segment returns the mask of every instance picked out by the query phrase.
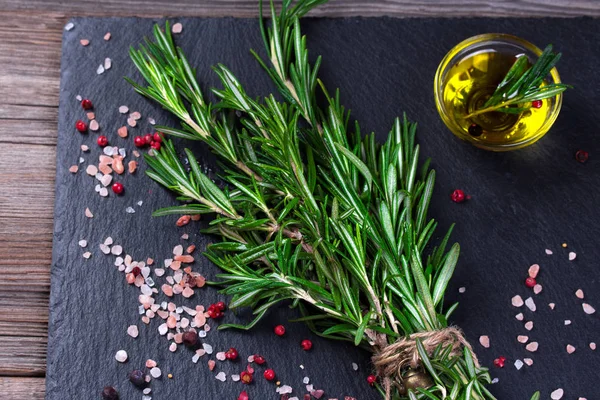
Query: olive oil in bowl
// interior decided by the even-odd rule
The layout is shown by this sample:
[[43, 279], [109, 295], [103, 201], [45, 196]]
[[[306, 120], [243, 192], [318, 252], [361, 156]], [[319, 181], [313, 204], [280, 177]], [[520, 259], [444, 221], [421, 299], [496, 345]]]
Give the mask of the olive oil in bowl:
[[[494, 92], [518, 57], [528, 57], [530, 64], [535, 62], [541, 51], [531, 44], [509, 35], [489, 34], [468, 39], [457, 46], [443, 60], [436, 75], [436, 103], [443, 120], [455, 135], [485, 149], [500, 151], [521, 148], [536, 141], [544, 135], [557, 117], [562, 100], [562, 95], [542, 100], [536, 104], [539, 108], [532, 107], [518, 114], [493, 111], [468, 117], [472, 113], [481, 109]], [[551, 73], [549, 82], [561, 82], [555, 69]]]

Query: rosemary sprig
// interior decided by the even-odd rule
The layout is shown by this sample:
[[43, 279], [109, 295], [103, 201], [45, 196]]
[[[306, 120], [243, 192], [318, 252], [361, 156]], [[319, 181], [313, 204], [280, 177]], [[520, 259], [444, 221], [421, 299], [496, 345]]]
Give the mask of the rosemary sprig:
[[534, 65], [529, 68], [529, 62], [526, 56], [519, 56], [504, 78], [497, 87], [492, 95], [481, 108], [466, 116], [465, 119], [471, 118], [478, 115], [493, 111], [518, 114], [531, 108], [525, 104], [530, 103], [537, 100], [541, 100], [553, 97], [561, 93], [572, 86], [560, 83], [549, 83], [543, 84], [545, 79], [561, 58], [562, 53], [554, 53], [552, 50], [552, 45], [548, 45], [544, 50]]
[[[455, 268], [459, 253], [458, 243], [446, 251], [452, 226], [437, 247], [428, 246], [437, 224], [427, 214], [436, 175], [428, 163], [419, 164], [419, 146], [415, 143], [416, 125], [397, 118], [385, 143], [377, 143], [373, 134], [362, 137], [358, 124], [349, 125], [350, 115], [341, 104], [339, 90], [332, 96], [317, 77], [320, 57], [314, 65], [309, 64], [305, 37], [301, 34], [299, 18], [325, 0], [285, 0], [278, 15], [271, 1], [271, 27], [260, 24], [268, 60], [264, 62], [256, 52], [252, 53], [277, 85], [284, 102], [277, 101], [273, 94], [263, 99], [251, 99], [233, 73], [221, 64], [214, 67], [223, 87], [212, 91], [219, 97], [219, 104], [207, 103], [182, 50], [175, 47], [169, 26], [154, 29], [154, 39], [131, 51], [131, 58], [144, 77], [147, 87], [132, 82], [137, 92], [158, 102], [181, 120], [182, 128], [156, 127], [160, 131], [186, 139], [204, 141], [223, 163], [220, 178], [226, 184], [222, 190], [201, 171], [191, 151], [185, 151], [191, 170], [185, 169], [172, 142], [167, 140], [160, 151], [147, 157], [149, 177], [179, 194], [187, 204], [158, 210], [154, 215], [208, 213], [215, 216], [206, 232], [221, 236], [222, 241], [209, 247], [205, 255], [224, 271], [218, 277], [224, 293], [231, 296], [230, 308], [251, 307], [255, 318], [246, 325], [223, 324], [219, 328], [251, 329], [271, 307], [287, 299], [302, 311], [301, 319], [317, 334], [332, 339], [349, 341], [371, 350], [417, 332], [443, 330], [457, 304], [444, 308], [444, 293]], [[429, 353], [418, 341], [419, 358], [434, 384], [393, 393], [393, 399], [495, 399], [485, 386], [491, 380], [486, 368], [475, 366], [474, 356], [466, 347], [460, 356], [441, 345]], [[317, 88], [321, 88], [327, 103], [321, 108], [315, 98]]]

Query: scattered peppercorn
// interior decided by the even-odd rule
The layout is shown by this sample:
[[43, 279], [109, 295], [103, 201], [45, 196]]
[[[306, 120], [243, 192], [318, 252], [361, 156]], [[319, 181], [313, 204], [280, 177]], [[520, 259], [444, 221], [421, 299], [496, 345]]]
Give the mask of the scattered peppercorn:
[[136, 147], [143, 147], [147, 144], [142, 136], [135, 136], [134, 139], [134, 143]]
[[223, 312], [218, 307], [217, 309], [217, 304], [211, 304], [208, 308], [207, 313], [210, 318], [215, 319], [221, 318], [223, 316]]
[[536, 284], [537, 283], [535, 278], [529, 277], [527, 277], [525, 281], [525, 285], [529, 288], [533, 288]]
[[151, 134], [145, 134], [143, 138], [146, 144], [149, 145], [153, 142], [153, 135]]
[[466, 197], [464, 191], [460, 189], [455, 189], [457, 190], [454, 190], [451, 196], [452, 201], [456, 203], [461, 203], [465, 201], [466, 199]]
[[253, 376], [250, 372], [246, 371], [242, 371], [240, 374], [240, 378], [243, 384], [250, 384], [253, 380]]
[[153, 139], [155, 142], [162, 143], [162, 135], [158, 132], [157, 132], [153, 134]]
[[119, 397], [118, 393], [114, 387], [108, 386], [103, 389], [101, 395], [104, 400], [117, 400], [120, 398]]
[[494, 366], [495, 366], [498, 368], [503, 368], [505, 364], [506, 358], [502, 356], [497, 358], [493, 361]]
[[170, 379], [174, 378], [172, 377], [174, 376], [170, 373], [166, 376]]
[[274, 333], [279, 336], [283, 336], [285, 333], [285, 327], [282, 325], [277, 325], [274, 329]]
[[76, 130], [82, 133], [88, 132], [87, 131], [88, 129], [88, 125], [84, 122], [82, 120], [78, 120], [75, 125]]
[[586, 151], [582, 150], [578, 150], [575, 154], [575, 158], [578, 162], [583, 163], [584, 163], [588, 160], [589, 156], [589, 153]]
[[249, 400], [249, 399], [248, 395], [246, 391], [242, 391], [238, 397], [238, 400]]
[[482, 127], [479, 125], [474, 123], [470, 125], [468, 129], [468, 133], [472, 136], [477, 137], [482, 135], [483, 131]]
[[275, 379], [276, 375], [273, 369], [266, 369], [263, 374], [264, 378], [269, 381], [271, 381]]
[[224, 302], [222, 301], [218, 301], [220, 302], [215, 303], [215, 308], [216, 308], [221, 311], [224, 311], [226, 308], [226, 306]]
[[542, 107], [543, 103], [543, 101], [541, 100], [536, 100], [532, 101], [532, 107], [538, 109]]
[[304, 351], [308, 351], [312, 348], [312, 344], [313, 345], [311, 341], [307, 339], [303, 340], [302, 339], [301, 346]]
[[133, 370], [129, 375], [129, 379], [131, 383], [138, 387], [142, 387], [146, 385], [145, 376], [145, 374], [140, 370]]
[[135, 277], [139, 276], [141, 273], [141, 269], [137, 266], [135, 266], [131, 271], [131, 272], [134, 276]]
[[238, 351], [234, 348], [233, 347], [229, 349], [225, 354], [226, 359], [231, 360], [236, 360], [238, 357]]
[[260, 355], [256, 354], [258, 355], [254, 355], [254, 362], [258, 365], [263, 365], [266, 361], [264, 357]]
[[97, 144], [102, 147], [103, 147], [107, 146], [109, 142], [107, 137], [103, 135], [99, 135], [97, 139]]
[[373, 386], [377, 379], [375, 375], [369, 375], [367, 378], [367, 383], [368, 381], [369, 385]]
[[193, 347], [197, 344], [198, 340], [198, 335], [193, 331], [190, 330], [185, 332], [182, 336], [182, 341], [186, 347]]
[[160, 142], [152, 141], [152, 143], [150, 145], [151, 148], [158, 151], [161, 147], [161, 143]]
[[93, 108], [93, 106], [92, 102], [88, 99], [84, 99], [81, 101], [81, 105], [84, 110], [88, 110]]
[[119, 182], [117, 182], [112, 185], [112, 189], [115, 194], [122, 194], [124, 190], [124, 185]]

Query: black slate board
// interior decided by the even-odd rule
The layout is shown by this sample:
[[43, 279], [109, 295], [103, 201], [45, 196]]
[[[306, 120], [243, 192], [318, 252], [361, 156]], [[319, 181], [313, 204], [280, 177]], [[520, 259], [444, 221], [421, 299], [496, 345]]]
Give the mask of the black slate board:
[[[490, 366], [495, 356], [507, 356], [507, 368], [491, 370], [500, 381], [490, 389], [501, 400], [527, 399], [538, 388], [546, 399], [552, 390], [563, 386], [567, 398], [599, 398], [596, 387], [598, 354], [588, 348], [589, 341], [600, 341], [598, 315], [586, 316], [573, 292], [582, 287], [590, 304], [600, 307], [597, 240], [599, 233], [599, 107], [600, 82], [597, 73], [600, 57], [598, 42], [599, 21], [592, 19], [350, 19], [304, 20], [312, 56], [325, 55], [321, 76], [330, 88], [341, 87], [343, 102], [361, 123], [364, 131], [375, 130], [383, 141], [394, 117], [405, 111], [412, 120], [418, 120], [422, 153], [432, 157], [437, 174], [436, 193], [430, 210], [440, 223], [440, 233], [456, 220], [454, 239], [462, 244], [461, 259], [446, 300], [461, 303], [452, 320], [464, 329], [484, 365]], [[128, 58], [127, 48], [149, 34], [155, 20], [76, 18], [74, 30], [64, 33], [61, 80], [54, 239], [47, 380], [47, 400], [97, 398], [104, 385], [115, 385], [125, 400], [143, 396], [126, 381], [127, 373], [149, 358], [158, 360], [164, 374], [171, 372], [175, 378], [152, 381], [153, 399], [236, 399], [243, 384], [218, 382], [206, 368], [206, 357], [194, 366], [185, 348], [170, 354], [166, 339], [157, 335], [158, 320], [146, 326], [139, 321], [136, 287], [129, 287], [112, 263], [115, 258], [102, 255], [98, 246], [109, 234], [135, 258], [167, 259], [183, 232], [191, 233], [188, 242], [203, 248], [210, 239], [197, 234], [199, 223], [176, 229], [175, 218], [150, 218], [151, 210], [176, 202], [172, 196], [144, 175], [144, 162], [136, 175], [118, 178], [126, 185], [125, 196], [101, 198], [93, 190], [97, 182], [82, 171], [74, 176], [67, 169], [84, 157], [83, 169], [101, 153], [95, 142], [96, 134], [80, 135], [72, 129], [76, 120], [85, 116], [75, 97], [78, 93], [93, 100], [101, 128], [113, 144], [133, 150], [132, 135], [149, 131], [148, 115], [163, 124], [174, 123], [163, 110], [134, 94], [122, 76], [139, 77]], [[435, 109], [432, 91], [434, 70], [448, 49], [468, 36], [488, 32], [513, 33], [541, 46], [551, 42], [564, 54], [559, 70], [564, 81], [577, 87], [566, 94], [561, 115], [550, 133], [533, 147], [501, 155], [480, 150], [456, 139], [443, 125]], [[249, 353], [263, 353], [282, 381], [293, 386], [297, 395], [304, 394], [302, 380], [305, 375], [330, 398], [352, 395], [360, 400], [380, 398], [363, 380], [369, 371], [368, 355], [348, 344], [332, 343], [315, 337], [301, 324], [288, 324], [288, 336], [277, 339], [270, 330], [288, 316], [289, 310], [282, 305], [250, 333], [210, 332], [207, 341], [220, 351], [235, 345], [244, 359]], [[181, 19], [185, 30], [176, 38], [196, 67], [204, 88], [217, 84], [209, 66], [225, 62], [254, 95], [266, 95], [273, 88], [248, 52], [248, 48], [262, 49], [256, 21], [232, 19]], [[535, 298], [539, 311], [517, 310], [509, 304], [513, 294], [531, 295], [522, 282], [531, 263], [540, 263], [543, 292]], [[116, 137], [116, 129], [126, 123], [117, 110], [121, 103], [141, 112], [144, 117], [126, 140]], [[276, 399], [273, 387], [259, 376], [248, 390], [252, 399]], [[529, 354], [516, 341], [517, 334], [526, 334], [541, 345], [537, 353]], [[214, 289], [205, 289], [187, 304], [208, 304], [220, 298]], [[451, 202], [448, 194], [460, 187], [474, 197], [462, 206]], [[201, 257], [195, 266], [210, 279], [218, 271]], [[246, 363], [218, 363], [216, 371], [239, 372]], [[536, 325], [529, 333], [514, 316], [521, 311]], [[573, 160], [577, 149], [589, 150], [592, 158], [584, 165]], [[107, 56], [113, 59], [113, 68], [98, 76], [95, 69]], [[308, 336], [316, 343], [311, 353], [302, 352], [297, 343]], [[517, 371], [512, 363], [525, 357], [533, 357], [535, 364]], [[127, 349], [130, 362], [119, 365], [114, 359], [116, 350]], [[129, 324], [140, 325], [140, 337], [134, 340], [125, 334]], [[492, 349], [483, 349], [477, 342], [482, 333], [491, 336]], [[85, 261], [78, 240], [86, 239], [93, 256]], [[213, 157], [199, 146], [197, 153], [207, 166], [214, 165]], [[566, 253], [576, 250], [578, 259], [569, 263]], [[96, 214], [92, 220], [83, 215], [87, 206]], [[569, 356], [564, 347], [570, 343], [578, 350]], [[91, 154], [78, 151], [83, 143], [90, 145]], [[92, 40], [87, 48], [78, 44], [81, 37]], [[113, 38], [107, 42], [101, 39], [110, 30]], [[135, 207], [135, 215], [124, 212], [127, 206]], [[351, 362], [359, 363], [359, 372], [352, 371]], [[551, 257], [545, 254], [546, 247], [555, 251]], [[572, 325], [564, 326], [564, 319], [572, 319]], [[558, 304], [552, 312], [548, 302]], [[568, 250], [559, 245], [568, 241]]]

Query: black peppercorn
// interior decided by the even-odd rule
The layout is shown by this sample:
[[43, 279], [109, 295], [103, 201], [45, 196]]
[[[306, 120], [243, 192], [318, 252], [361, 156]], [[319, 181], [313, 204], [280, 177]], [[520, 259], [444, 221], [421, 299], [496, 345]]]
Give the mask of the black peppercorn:
[[197, 344], [198, 340], [198, 336], [195, 332], [190, 330], [190, 331], [185, 332], [182, 337], [182, 340], [184, 344], [188, 347], [193, 347]]
[[470, 125], [468, 129], [468, 133], [472, 136], [477, 137], [482, 135], [483, 131], [482, 127], [479, 125], [474, 123]]
[[131, 383], [138, 387], [144, 387], [146, 383], [145, 378], [145, 374], [140, 370], [133, 370], [129, 375], [129, 379]]
[[118, 392], [117, 392], [115, 388], [110, 386], [106, 386], [103, 390], [101, 394], [103, 400], [118, 400], [119, 398]]

